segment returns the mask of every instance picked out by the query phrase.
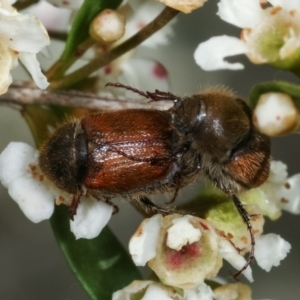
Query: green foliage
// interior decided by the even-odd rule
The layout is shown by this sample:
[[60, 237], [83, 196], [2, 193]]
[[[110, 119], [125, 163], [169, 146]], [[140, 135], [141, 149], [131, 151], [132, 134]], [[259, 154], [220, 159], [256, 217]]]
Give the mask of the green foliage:
[[269, 92], [280, 93], [284, 93], [290, 96], [291, 96], [299, 110], [300, 106], [300, 86], [295, 84], [287, 83], [289, 82], [278, 81], [275, 81], [271, 82], [266, 82], [255, 85], [251, 90], [249, 98], [250, 100], [250, 105], [253, 109], [256, 106], [260, 96], [265, 93], [271, 93]]
[[131, 259], [111, 231], [106, 227], [97, 238], [89, 240], [83, 239], [76, 240], [70, 229], [68, 214], [68, 208], [62, 205], [61, 207], [56, 207], [55, 211], [51, 219], [51, 224], [57, 240], [73, 271], [91, 299], [106, 300], [111, 299], [112, 293], [126, 286], [134, 280], [141, 279], [141, 276]]
[[121, 4], [122, 0], [85, 0], [77, 14], [74, 21], [73, 21], [71, 29], [68, 35], [68, 39], [67, 39], [64, 51], [62, 55], [61, 60], [66, 60], [71, 56], [76, 54], [76, 50], [77, 46], [89, 37], [89, 28], [90, 24], [95, 17], [102, 11], [107, 8], [115, 9]]

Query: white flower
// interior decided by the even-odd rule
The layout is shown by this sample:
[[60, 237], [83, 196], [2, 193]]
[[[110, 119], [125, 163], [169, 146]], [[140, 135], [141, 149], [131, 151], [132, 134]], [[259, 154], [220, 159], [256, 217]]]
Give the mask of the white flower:
[[[7, 189], [10, 195], [19, 206], [28, 219], [36, 223], [50, 218], [54, 210], [54, 203], [60, 204], [62, 203], [70, 205], [72, 199], [72, 195], [58, 189], [43, 175], [38, 166], [38, 160], [39, 152], [27, 144], [18, 142], [11, 142], [3, 151], [0, 155], [0, 180]], [[83, 197], [76, 214], [74, 221], [71, 221], [71, 230], [74, 234], [76, 238], [85, 238], [90, 239], [96, 237], [107, 223], [112, 215], [113, 207], [89, 198]]]
[[[0, 1], [0, 58], [1, 56], [0, 65], [1, 70], [0, 83], [0, 94], [5, 93], [12, 81], [10, 70], [18, 65], [18, 58], [29, 72], [37, 85], [37, 86], [44, 90], [48, 85], [47, 79], [46, 78], [41, 71], [36, 55], [39, 52], [50, 43], [48, 35], [43, 25], [35, 16], [29, 15], [24, 15], [20, 14], [10, 6], [10, 9], [6, 2]], [[6, 4], [4, 7], [2, 3]]]
[[161, 228], [163, 219], [161, 215], [158, 214], [149, 219], [145, 219], [141, 224], [134, 235], [132, 237], [129, 243], [129, 251], [135, 264], [138, 266], [143, 266], [150, 260], [155, 257], [156, 253], [156, 246], [158, 241], [160, 228]]
[[266, 234], [256, 239], [255, 259], [257, 263], [260, 267], [268, 272], [274, 266], [279, 266], [281, 260], [283, 260], [287, 255], [290, 252], [291, 246], [288, 242], [283, 239], [278, 235], [274, 234]]
[[276, 136], [291, 133], [296, 130], [299, 126], [299, 120], [298, 111], [293, 100], [289, 95], [281, 93], [265, 93], [260, 96], [257, 104], [253, 113], [253, 122], [256, 127], [263, 133], [270, 136]]
[[83, 3], [83, 0], [71, 0], [67, 1], [63, 0], [48, 0], [46, 1], [57, 7], [66, 8], [77, 10], [80, 8]]
[[176, 289], [158, 282], [148, 281], [138, 281], [136, 280], [121, 290], [115, 292], [112, 297], [112, 300], [128, 300], [132, 299], [141, 300], [150, 300], [154, 299], [161, 300], [237, 300], [241, 299], [246, 300], [252, 300], [250, 287], [242, 283], [227, 284], [219, 286], [213, 290], [212, 290], [210, 286], [203, 282], [194, 288], [192, 289], [180, 291], [181, 290]]
[[246, 54], [251, 61], [256, 64], [269, 63], [280, 68], [288, 69], [297, 63], [300, 51], [300, 6], [298, 2], [293, 0], [272, 0], [268, 1], [271, 6], [262, 7], [260, 0], [221, 0], [218, 5], [219, 7], [218, 15], [225, 21], [243, 29], [241, 35], [241, 39], [224, 35], [225, 36], [214, 37], [207, 41], [199, 45], [194, 54], [195, 59], [197, 64], [205, 70], [230, 69], [235, 70], [242, 69], [243, 65], [239, 63], [229, 63], [224, 60], [226, 57], [239, 54]]
[[271, 164], [270, 173], [269, 177], [266, 182], [257, 189], [261, 195], [260, 207], [261, 207], [263, 213], [268, 216], [272, 219], [277, 219], [281, 214], [282, 209], [294, 214], [300, 214], [300, 174], [296, 174], [290, 177], [288, 177], [287, 169], [286, 165], [279, 161], [272, 161]]
[[[148, 259], [149, 266], [164, 283], [181, 288], [186, 289], [194, 288], [203, 282], [205, 278], [211, 278], [215, 276], [219, 270], [222, 264], [218, 246], [219, 238], [215, 231], [207, 221], [193, 216], [182, 216], [175, 214], [164, 217], [156, 216], [143, 222], [138, 229], [131, 240], [129, 246], [130, 252], [133, 257], [134, 261], [143, 262], [138, 265], [144, 265]], [[183, 232], [179, 232], [178, 227], [181, 224], [184, 228]], [[173, 249], [172, 247], [178, 248], [179, 245], [179, 250]], [[147, 257], [148, 251], [152, 253]]]
[[[150, 281], [139, 281], [137, 280], [132, 282], [132, 283], [121, 290], [115, 292], [112, 297], [112, 300], [128, 300], [132, 299], [151, 300], [155, 299], [160, 300], [178, 300], [182, 299], [181, 295], [174, 289], [172, 287], [164, 285], [161, 283]], [[203, 299], [197, 299], [200, 300], [205, 300]]]
[[227, 284], [220, 286], [215, 289], [214, 290], [214, 300], [252, 300], [252, 295], [251, 297], [252, 292], [250, 288], [250, 287], [245, 284], [239, 282], [237, 283]]
[[[220, 245], [219, 243], [220, 248], [220, 252], [223, 258], [226, 260], [238, 271], [242, 269], [246, 263], [246, 261], [244, 257], [238, 253], [237, 249], [227, 240], [223, 238], [224, 239], [220, 239]], [[253, 282], [252, 271], [251, 267], [249, 266], [241, 273], [251, 282]]]
[[209, 286], [203, 282], [201, 284], [194, 288], [189, 290], [185, 290], [183, 300], [211, 300], [215, 299], [215, 297], [214, 293], [210, 287], [211, 286]]

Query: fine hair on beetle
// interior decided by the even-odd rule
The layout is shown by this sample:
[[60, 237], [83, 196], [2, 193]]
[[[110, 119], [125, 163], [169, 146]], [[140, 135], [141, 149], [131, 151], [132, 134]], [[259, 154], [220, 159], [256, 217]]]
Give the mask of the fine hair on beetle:
[[252, 112], [246, 103], [226, 88], [211, 88], [201, 93], [181, 98], [169, 92], [158, 91], [146, 92], [118, 83], [108, 83], [107, 86], [127, 89], [153, 101], [169, 100], [175, 104], [167, 112], [151, 109], [131, 109], [102, 112], [87, 115], [80, 119], [74, 119], [60, 126], [42, 146], [39, 159], [41, 170], [57, 187], [73, 195], [73, 200], [69, 210], [69, 217], [73, 220], [82, 196], [87, 195], [114, 206], [116, 212], [118, 207], [112, 202], [112, 198], [119, 196], [138, 201], [141, 206], [155, 213], [168, 214], [175, 211], [157, 206], [148, 198], [146, 194], [156, 194], [167, 191], [172, 193], [171, 204], [175, 199], [180, 188], [194, 181], [200, 174], [209, 180], [231, 198], [248, 229], [251, 240], [251, 250], [245, 266], [234, 275], [235, 278], [245, 270], [253, 258], [255, 241], [251, 223], [251, 218], [237, 196], [239, 193], [261, 185], [268, 178], [270, 161], [270, 139], [261, 133], [252, 125]]

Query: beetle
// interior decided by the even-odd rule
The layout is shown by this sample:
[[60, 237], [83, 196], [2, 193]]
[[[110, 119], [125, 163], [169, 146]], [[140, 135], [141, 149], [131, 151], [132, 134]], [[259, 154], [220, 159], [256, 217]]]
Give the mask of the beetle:
[[200, 174], [206, 177], [217, 187], [230, 196], [247, 226], [250, 233], [252, 247], [246, 265], [235, 276], [239, 275], [249, 264], [253, 257], [255, 241], [249, 215], [238, 198], [237, 194], [260, 185], [268, 178], [270, 163], [270, 139], [261, 133], [252, 124], [252, 112], [246, 103], [226, 88], [212, 88], [198, 94], [186, 97], [180, 97], [166, 91], [146, 92], [118, 83], [109, 83], [107, 85], [131, 90], [152, 101], [169, 100], [175, 104], [169, 111], [133, 109], [95, 113], [67, 122], [58, 128], [42, 146], [39, 159], [39, 164], [44, 174], [55, 183], [57, 187], [74, 195], [69, 211], [70, 218], [73, 220], [78, 205], [82, 196], [86, 194], [112, 205], [117, 208], [110, 199], [118, 195], [139, 201], [145, 207], [155, 212], [168, 213], [168, 209], [160, 208], [148, 199], [146, 195], [167, 191], [173, 193], [172, 203], [180, 188], [195, 180]]

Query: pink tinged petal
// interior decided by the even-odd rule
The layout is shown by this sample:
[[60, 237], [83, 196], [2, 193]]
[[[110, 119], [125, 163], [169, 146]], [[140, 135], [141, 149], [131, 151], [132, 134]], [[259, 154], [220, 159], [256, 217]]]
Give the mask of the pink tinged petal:
[[[169, 86], [167, 72], [163, 65], [156, 61], [144, 59], [136, 58], [132, 58], [121, 63], [119, 67], [122, 71], [122, 75], [119, 76], [119, 82], [127, 82], [131, 86], [137, 87], [142, 91], [149, 90], [151, 91], [155, 89], [167, 91]], [[130, 93], [130, 98], [134, 94]], [[142, 96], [137, 95], [138, 99]], [[139, 70], [139, 73], [134, 71]]]
[[300, 9], [300, 4], [299, 0], [269, 0], [268, 2], [274, 6], [279, 6], [288, 11], [294, 10], [295, 9], [299, 11]]
[[19, 55], [19, 58], [22, 63], [26, 68], [31, 75], [37, 86], [41, 89], [45, 89], [48, 87], [49, 83], [44, 75], [41, 70], [40, 65], [36, 57], [36, 54], [32, 53], [21, 52]]
[[21, 52], [21, 51], [35, 53], [39, 52], [41, 49], [50, 44], [49, 37], [46, 30], [41, 22], [35, 16], [29, 15], [23, 15], [19, 14], [11, 16], [5, 16], [0, 13], [0, 34], [1, 38], [8, 46], [10, 48], [16, 51]]
[[163, 219], [162, 215], [156, 215], [149, 219], [145, 219], [130, 240], [129, 245], [129, 251], [135, 264], [138, 266], [144, 266], [150, 260], [155, 257], [156, 253], [156, 247], [158, 242], [160, 229], [162, 227]]
[[240, 63], [230, 63], [224, 60], [225, 57], [241, 54], [247, 53], [247, 47], [245, 43], [237, 38], [224, 35], [223, 36], [213, 37], [206, 41], [200, 44], [195, 51], [194, 56], [196, 62], [203, 70], [210, 71], [221, 69], [228, 69], [235, 70], [242, 69], [245, 67]]
[[9, 194], [19, 206], [20, 208], [28, 219], [35, 223], [45, 220], [50, 218], [53, 213], [54, 209], [54, 199], [52, 195], [46, 187], [42, 182], [32, 178], [29, 174], [25, 177], [22, 177], [15, 180], [9, 185]]
[[[238, 252], [233, 246], [230, 242], [222, 238], [220, 240], [220, 252], [221, 256], [231, 264], [238, 271], [242, 269], [246, 262], [245, 258], [238, 253]], [[250, 266], [248, 266], [242, 273], [250, 282], [254, 282], [252, 275], [252, 270]]]
[[19, 142], [11, 142], [3, 151], [0, 155], [0, 179], [2, 183], [6, 188], [15, 180], [26, 175], [28, 172], [29, 164], [36, 164], [38, 156], [38, 151], [33, 148], [29, 145], [25, 143]]
[[269, 272], [273, 266], [280, 266], [280, 261], [284, 259], [290, 251], [291, 246], [288, 242], [283, 239], [278, 235], [270, 233], [272, 234], [263, 235], [256, 239], [255, 258], [258, 265], [266, 271]]
[[18, 53], [8, 48], [6, 44], [1, 42], [0, 45], [0, 67], [1, 71], [0, 76], [0, 94], [2, 94], [6, 93], [9, 86], [12, 82], [12, 76], [11, 78], [10, 70], [16, 66], [17, 66], [18, 62]]
[[157, 285], [150, 285], [147, 289], [142, 299], [145, 300], [151, 300], [155, 299], [164, 300], [172, 300], [175, 298], [171, 298], [168, 294], [168, 292], [159, 286]]
[[265, 14], [263, 10], [260, 5], [260, 0], [221, 0], [218, 4], [219, 10], [217, 14], [221, 19], [238, 27], [243, 28], [251, 28], [264, 19]]
[[83, 198], [77, 209], [77, 212], [74, 218], [74, 221], [70, 221], [70, 227], [76, 238], [76, 239], [83, 238], [90, 239], [94, 238], [98, 236], [102, 230], [107, 224], [110, 219], [113, 212], [113, 207], [102, 202], [94, 199], [87, 198]]

